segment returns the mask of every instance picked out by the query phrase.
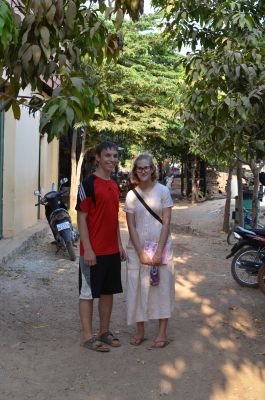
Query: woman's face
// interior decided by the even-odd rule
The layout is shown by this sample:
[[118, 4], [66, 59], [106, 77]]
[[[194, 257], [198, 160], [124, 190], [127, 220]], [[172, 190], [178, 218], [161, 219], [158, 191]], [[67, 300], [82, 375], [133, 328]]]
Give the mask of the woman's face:
[[143, 182], [147, 182], [152, 180], [151, 178], [152, 172], [153, 174], [153, 169], [150, 165], [150, 164], [149, 160], [145, 159], [143, 159], [137, 161], [136, 169], [136, 173], [139, 180], [139, 181]]

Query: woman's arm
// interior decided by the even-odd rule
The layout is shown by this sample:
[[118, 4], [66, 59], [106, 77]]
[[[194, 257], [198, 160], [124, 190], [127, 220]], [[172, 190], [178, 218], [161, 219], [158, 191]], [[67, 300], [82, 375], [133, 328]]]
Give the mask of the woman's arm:
[[117, 235], [118, 239], [119, 252], [120, 252], [121, 261], [125, 261], [126, 259], [126, 253], [122, 245], [120, 230], [120, 226], [118, 221]]
[[167, 241], [170, 229], [171, 213], [171, 207], [167, 208], [162, 209], [162, 219], [163, 223], [160, 235], [156, 252], [153, 258], [153, 264], [156, 265], [161, 265], [162, 263], [162, 256], [163, 250]]
[[130, 238], [139, 257], [141, 263], [151, 265], [152, 263], [148, 256], [145, 254], [141, 246], [138, 234], [136, 230], [135, 215], [131, 213], [126, 213], [126, 218], [129, 232]]

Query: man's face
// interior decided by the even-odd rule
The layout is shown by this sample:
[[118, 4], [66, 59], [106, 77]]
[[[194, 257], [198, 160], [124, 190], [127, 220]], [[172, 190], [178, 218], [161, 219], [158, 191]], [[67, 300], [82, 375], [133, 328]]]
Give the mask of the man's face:
[[114, 169], [116, 166], [118, 162], [118, 153], [116, 149], [114, 148], [109, 148], [107, 149], [103, 149], [100, 155], [96, 155], [96, 160], [98, 163], [100, 168], [106, 172], [110, 174]]

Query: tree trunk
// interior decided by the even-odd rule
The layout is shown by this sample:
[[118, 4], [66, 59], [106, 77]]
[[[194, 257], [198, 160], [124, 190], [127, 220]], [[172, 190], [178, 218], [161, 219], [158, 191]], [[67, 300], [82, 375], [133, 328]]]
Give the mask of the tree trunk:
[[180, 177], [181, 181], [181, 196], [185, 197], [184, 196], [184, 170], [185, 172], [184, 167], [185, 169], [183, 159], [181, 162], [181, 179]]
[[196, 172], [197, 160], [195, 156], [192, 160], [191, 167], [191, 187], [192, 185], [191, 194], [191, 203], [194, 204], [196, 200], [197, 189], [196, 184]]
[[233, 172], [235, 166], [235, 162], [231, 162], [229, 166], [228, 176], [226, 186], [226, 200], [224, 214], [223, 227], [223, 231], [227, 233], [228, 233], [229, 229], [230, 219], [230, 214], [231, 198], [232, 194], [231, 189], [231, 187]]
[[70, 206], [69, 208], [72, 213], [75, 209], [77, 197], [77, 192], [80, 181], [81, 170], [84, 158], [86, 152], [85, 149], [85, 145], [87, 133], [87, 128], [85, 128], [82, 138], [81, 150], [78, 162], [77, 163], [76, 156], [77, 134], [76, 130], [73, 131], [72, 141], [71, 154], [71, 178], [70, 201]]
[[[240, 226], [244, 226], [244, 221], [243, 202], [243, 194], [242, 175], [243, 177], [242, 170], [242, 163], [238, 158], [237, 163], [237, 176], [238, 196], [238, 223]], [[239, 151], [237, 152], [239, 157], [241, 156], [240, 152]]]
[[76, 151], [77, 139], [77, 130], [73, 130], [72, 140], [71, 153], [71, 178], [70, 197], [70, 203], [69, 208], [71, 212], [75, 209], [76, 201], [76, 195], [77, 183], [76, 185], [77, 169]]
[[257, 166], [256, 159], [252, 159], [250, 164], [252, 173], [253, 173], [254, 183], [253, 191], [252, 204], [252, 226], [253, 228], [257, 228], [258, 220], [258, 205], [259, 199], [258, 201], [259, 183], [259, 167]]
[[189, 187], [188, 189], [189, 183], [189, 172], [188, 174], [189, 162], [188, 155], [186, 155], [186, 159], [184, 163], [184, 195], [187, 199], [188, 193]]

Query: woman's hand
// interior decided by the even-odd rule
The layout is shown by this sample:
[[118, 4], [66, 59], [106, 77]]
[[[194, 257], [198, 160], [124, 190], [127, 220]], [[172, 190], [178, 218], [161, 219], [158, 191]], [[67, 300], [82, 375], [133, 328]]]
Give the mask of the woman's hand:
[[162, 265], [162, 254], [158, 252], [156, 252], [153, 257], [152, 261], [152, 265], [157, 266]]
[[152, 260], [148, 257], [144, 251], [141, 251], [141, 254], [140, 252], [139, 257], [141, 264], [148, 265], [153, 265]]

